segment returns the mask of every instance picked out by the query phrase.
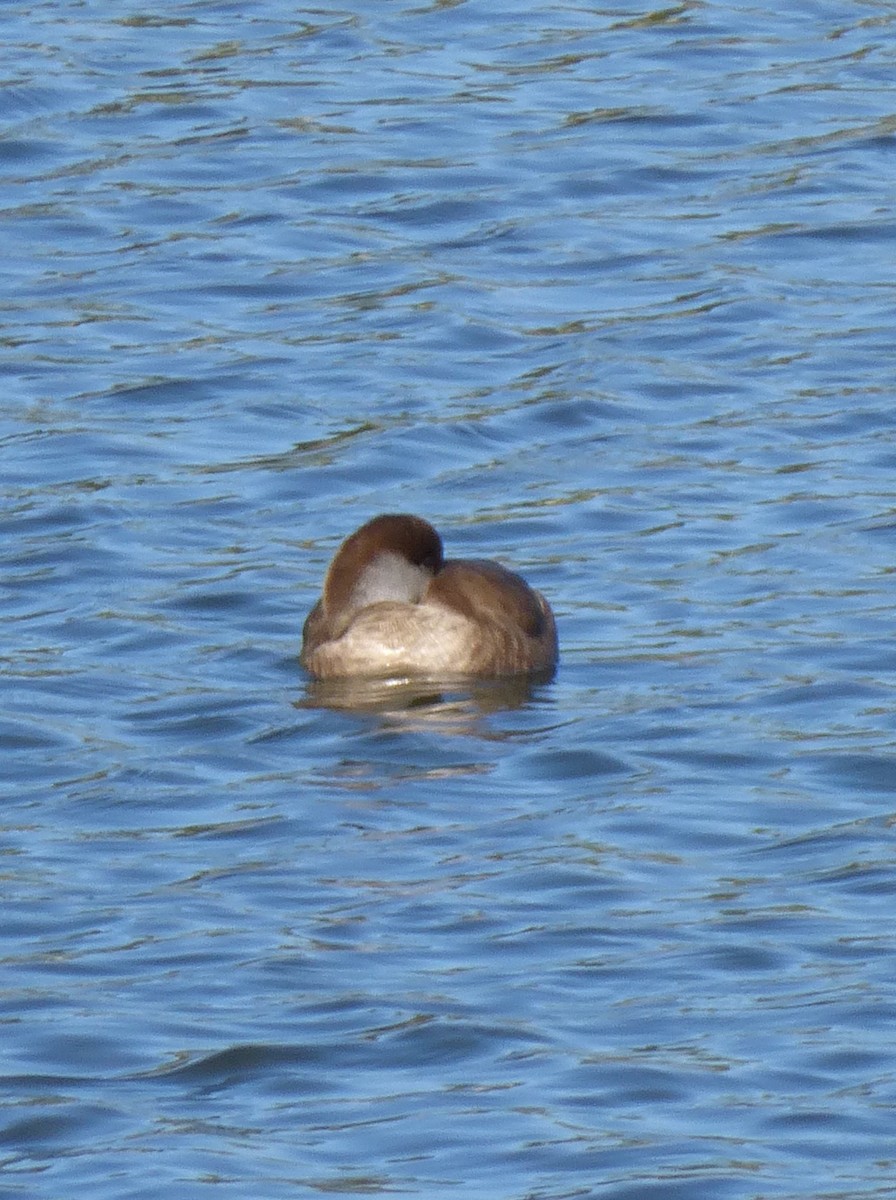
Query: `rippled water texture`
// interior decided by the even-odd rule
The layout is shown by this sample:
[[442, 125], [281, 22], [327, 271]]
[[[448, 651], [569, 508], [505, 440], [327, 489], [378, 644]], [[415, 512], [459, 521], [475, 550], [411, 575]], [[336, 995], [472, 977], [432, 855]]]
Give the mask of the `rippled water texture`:
[[[501, 1200], [695, 1200], [896, 1196], [894, 622], [896, 417], [893, 396], [896, 9], [883, 3], [617, 5], [371, 2], [303, 9], [284, 3], [8, 3], [1, 5], [2, 449], [2, 833], [0, 1198], [134, 1200], [385, 1194]], [[296, 662], [301, 626], [336, 543], [362, 520], [381, 510], [419, 511], [442, 529], [450, 554], [501, 558], [550, 595], [564, 654], [556, 681], [447, 690], [312, 688]]]

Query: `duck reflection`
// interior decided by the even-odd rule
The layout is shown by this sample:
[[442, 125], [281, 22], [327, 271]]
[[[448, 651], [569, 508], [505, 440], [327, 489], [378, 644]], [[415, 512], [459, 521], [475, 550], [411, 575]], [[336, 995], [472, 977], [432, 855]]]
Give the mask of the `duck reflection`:
[[432, 726], [439, 723], [468, 722], [473, 718], [491, 713], [522, 708], [531, 702], [539, 687], [550, 681], [553, 674], [552, 670], [535, 675], [509, 676], [483, 680], [460, 680], [455, 683], [440, 684], [432, 681], [407, 679], [311, 679], [305, 697], [296, 703], [299, 708], [318, 708], [395, 716], [404, 715], [410, 722]]

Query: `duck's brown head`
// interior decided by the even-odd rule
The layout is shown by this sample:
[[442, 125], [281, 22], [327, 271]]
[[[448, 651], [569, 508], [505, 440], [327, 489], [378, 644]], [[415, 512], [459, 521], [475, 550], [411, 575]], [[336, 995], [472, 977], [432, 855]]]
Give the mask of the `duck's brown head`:
[[374, 518], [346, 538], [332, 561], [326, 576], [322, 597], [324, 613], [330, 621], [380, 600], [400, 600], [414, 603], [418, 602], [433, 576], [440, 570], [443, 562], [442, 540], [433, 526], [421, 518], [406, 514], [384, 514]]

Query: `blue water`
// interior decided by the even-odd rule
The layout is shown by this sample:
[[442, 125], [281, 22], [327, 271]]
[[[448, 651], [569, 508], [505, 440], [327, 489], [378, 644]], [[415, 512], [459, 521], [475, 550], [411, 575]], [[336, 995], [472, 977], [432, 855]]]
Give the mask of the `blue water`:
[[[389, 1195], [527, 1200], [855, 1200], [896, 1195], [894, 607], [896, 423], [893, 395], [896, 11], [888, 3], [530, 5], [477, 0], [304, 9], [280, 2], [60, 3], [2, 5], [0, 520], [2, 853], [0, 1196], [33, 1200]], [[302, 622], [338, 540], [371, 514], [417, 511], [441, 528], [450, 554], [499, 557], [544, 590], [558, 613], [563, 663], [553, 683], [446, 690], [315, 689], [296, 662]]]

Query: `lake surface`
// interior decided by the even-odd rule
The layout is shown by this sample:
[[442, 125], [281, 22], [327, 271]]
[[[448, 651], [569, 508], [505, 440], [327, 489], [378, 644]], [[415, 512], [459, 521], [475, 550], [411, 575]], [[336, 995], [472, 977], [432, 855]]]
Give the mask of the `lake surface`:
[[[611, 5], [361, 1], [341, 4], [61, 2], [3, 5], [0, 219], [3, 240], [0, 770], [3, 798], [0, 1198], [138, 1200], [377, 1194], [503, 1200], [815, 1200], [896, 1197], [896, 877], [894, 245], [896, 234], [896, 9], [883, 3]], [[296, 662], [302, 622], [340, 538], [377, 511], [418, 511], [441, 528], [450, 555], [499, 557], [545, 591], [557, 611], [563, 662], [552, 683], [350, 693], [314, 688]]]

